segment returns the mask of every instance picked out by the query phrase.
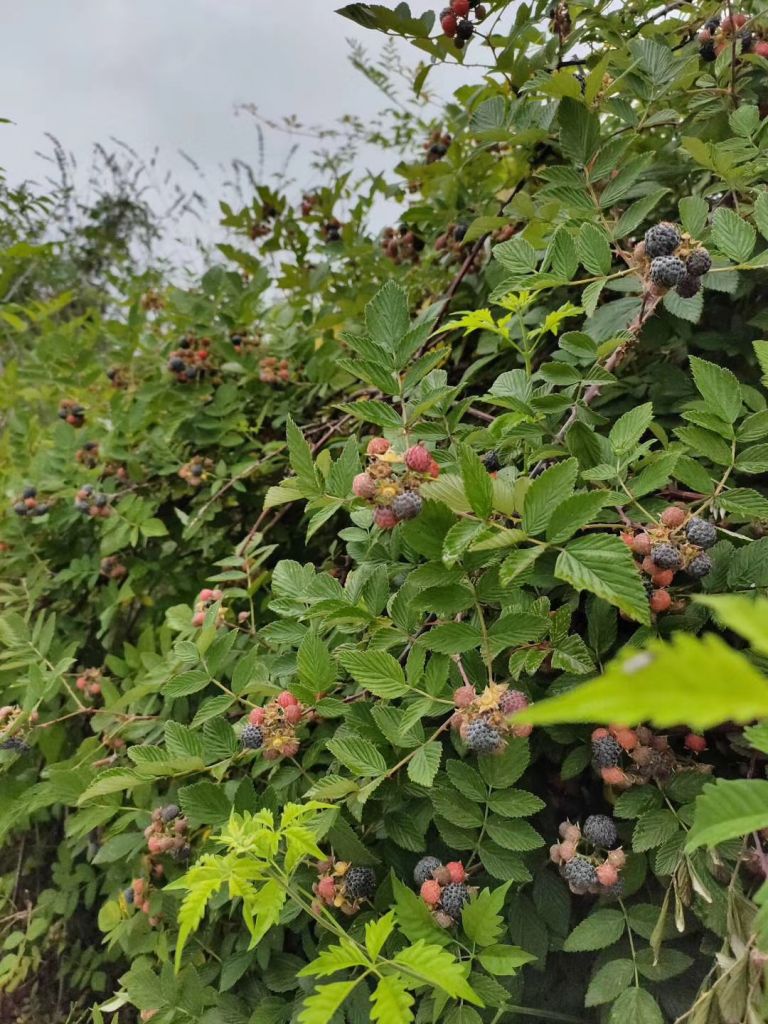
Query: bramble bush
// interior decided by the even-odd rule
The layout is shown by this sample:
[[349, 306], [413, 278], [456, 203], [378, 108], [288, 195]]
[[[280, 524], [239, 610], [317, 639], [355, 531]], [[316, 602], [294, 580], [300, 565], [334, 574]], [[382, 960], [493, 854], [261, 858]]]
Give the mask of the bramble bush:
[[[454, 0], [450, 8], [416, 17], [406, 7], [351, 3], [340, 15], [413, 45], [421, 64], [405, 78], [389, 39], [380, 63], [356, 51], [355, 62], [384, 92], [388, 106], [375, 126], [352, 124], [322, 143], [315, 186], [296, 196], [260, 184], [244, 207], [221, 203], [229, 239], [195, 283], [141, 254], [160, 228], [131, 186], [103, 192], [74, 219], [54, 216], [73, 196], [2, 185], [0, 440], [5, 512], [0, 525], [0, 1018], [109, 1024], [359, 1024], [493, 1024], [513, 1020], [757, 1024], [768, 1015], [768, 535], [768, 318], [764, 309], [768, 240], [768, 21], [759, 6], [517, 4]], [[432, 67], [463, 64], [468, 78], [443, 105], [428, 91]], [[393, 170], [383, 176], [361, 173], [355, 154], [369, 142], [391, 149]], [[398, 222], [377, 234], [369, 221], [382, 198], [401, 210]]]

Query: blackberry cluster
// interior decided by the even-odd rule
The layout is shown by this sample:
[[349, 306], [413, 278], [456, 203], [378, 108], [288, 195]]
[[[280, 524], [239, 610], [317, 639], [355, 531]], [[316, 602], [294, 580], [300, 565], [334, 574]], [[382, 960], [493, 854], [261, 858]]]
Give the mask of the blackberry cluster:
[[652, 287], [662, 292], [674, 287], [682, 298], [692, 298], [701, 289], [701, 277], [711, 269], [711, 258], [708, 251], [687, 235], [682, 234], [677, 225], [669, 222], [661, 222], [648, 229], [642, 242], [636, 247], [634, 255], [636, 265], [644, 270]]
[[462, 49], [475, 32], [475, 25], [483, 21], [486, 17], [488, 12], [485, 5], [474, 0], [451, 0], [450, 6], [443, 9], [440, 13], [440, 22], [443, 34], [454, 41], [454, 46], [458, 49]]
[[367, 452], [369, 462], [366, 470], [354, 478], [352, 488], [354, 496], [364, 499], [374, 507], [374, 523], [382, 529], [391, 529], [399, 523], [416, 517], [422, 512], [423, 500], [418, 490], [425, 479], [438, 477], [439, 466], [423, 445], [414, 445], [401, 455], [392, 450], [390, 442], [382, 438], [374, 438], [368, 443]]
[[76, 453], [76, 461], [80, 464], [89, 469], [95, 468], [98, 464], [100, 455], [98, 442], [94, 441], [86, 441], [80, 449]]
[[316, 912], [324, 905], [338, 908], [348, 915], [356, 913], [361, 907], [362, 903], [372, 900], [376, 892], [376, 876], [371, 868], [363, 866], [355, 866], [347, 862], [337, 860], [332, 856], [326, 860], [317, 864], [318, 879], [313, 885]]
[[737, 55], [753, 53], [768, 59], [768, 41], [765, 37], [765, 30], [759, 26], [753, 31], [747, 25], [750, 17], [742, 12], [722, 17], [717, 15], [705, 22], [697, 37], [700, 57], [706, 62], [714, 62], [727, 47], [735, 45]]
[[[0, 751], [7, 751], [13, 753], [23, 753], [30, 749], [25, 737], [24, 711], [17, 705], [7, 705], [0, 708]], [[38, 714], [35, 710], [28, 714], [28, 720], [32, 724], [37, 721]]]
[[212, 460], [201, 456], [195, 456], [181, 467], [178, 472], [178, 476], [192, 487], [199, 487], [208, 477], [214, 468], [214, 464]]
[[704, 551], [716, 543], [717, 537], [716, 527], [711, 522], [690, 516], [686, 510], [678, 506], [669, 506], [662, 512], [658, 525], [646, 530], [622, 534], [622, 539], [637, 557], [641, 571], [645, 575], [651, 609], [657, 614], [670, 610], [681, 610], [685, 604], [673, 601], [669, 589], [678, 571], [682, 570], [694, 580], [701, 579], [712, 570], [712, 560]]
[[[596, 728], [592, 734], [593, 767], [605, 783], [618, 789], [625, 789], [651, 781], [664, 782], [682, 767], [691, 768], [690, 758], [684, 753], [680, 756], [675, 753], [666, 735], [657, 735], [643, 725], [634, 729], [616, 726]], [[608, 848], [613, 845], [609, 840], [611, 835], [605, 822], [597, 822], [590, 840], [596, 845]], [[684, 739], [684, 747], [688, 752], [698, 755], [707, 749], [706, 739], [690, 732]], [[695, 764], [696, 770], [706, 772], [711, 770], [709, 765]]]
[[[195, 604], [195, 608], [191, 623], [195, 628], [199, 628], [203, 626], [208, 610], [216, 604], [222, 601], [224, 597], [223, 591], [217, 588], [213, 589], [208, 588], [204, 588], [199, 594]], [[226, 611], [222, 606], [217, 613], [216, 625], [220, 626], [225, 624], [226, 616]]]
[[331, 244], [340, 242], [342, 240], [341, 231], [342, 225], [340, 221], [333, 217], [324, 222], [321, 228], [321, 233], [325, 242]]
[[296, 730], [301, 723], [312, 716], [290, 691], [283, 691], [265, 706], [253, 708], [249, 713], [246, 724], [241, 734], [241, 743], [245, 749], [262, 749], [265, 760], [276, 760], [282, 757], [294, 757], [298, 752], [300, 743]]
[[431, 910], [437, 923], [446, 928], [453, 926], [460, 918], [463, 907], [477, 891], [466, 884], [467, 874], [463, 864], [459, 861], [451, 862], [443, 866], [437, 858], [427, 856], [418, 863], [414, 872], [414, 879], [420, 888], [420, 896]]
[[[160, 922], [160, 916], [152, 916], [150, 900], [151, 896], [150, 884], [142, 878], [137, 878], [132, 881], [130, 886], [123, 891], [123, 898], [127, 906], [133, 906], [139, 911], [148, 916], [150, 925], [155, 926]], [[163, 874], [162, 863], [153, 865], [152, 871], [159, 879]]]
[[66, 422], [76, 428], [81, 428], [85, 422], [85, 407], [73, 400], [65, 399], [60, 402], [58, 410], [58, 417]]
[[427, 141], [423, 144], [423, 148], [426, 154], [426, 163], [431, 164], [441, 159], [445, 156], [452, 141], [452, 136], [448, 133], [438, 130], [433, 132]]
[[74, 506], [76, 510], [93, 517], [107, 518], [111, 513], [109, 496], [102, 492], [97, 492], [92, 484], [86, 484], [76, 492]]
[[152, 813], [151, 823], [144, 831], [148, 849], [150, 855], [156, 855], [169, 854], [175, 858], [188, 857], [190, 850], [188, 839], [188, 823], [186, 818], [181, 815], [180, 808], [173, 803], [162, 807], [155, 808]]
[[[558, 866], [560, 873], [574, 894], [596, 894], [606, 896], [616, 896], [621, 894], [619, 873], [626, 863], [626, 856], [621, 848], [614, 849], [618, 841], [618, 832], [612, 819], [605, 815], [589, 815], [582, 828], [568, 821], [562, 822], [559, 827], [560, 841], [550, 846], [550, 860]], [[584, 843], [593, 849], [584, 849]], [[598, 850], [606, 851], [603, 855]]]
[[229, 340], [235, 352], [239, 354], [253, 351], [259, 347], [261, 340], [259, 336], [250, 335], [245, 331], [234, 331], [230, 336]]
[[260, 360], [259, 365], [259, 378], [261, 382], [273, 385], [287, 382], [292, 379], [292, 374], [289, 363], [287, 359], [278, 359], [272, 356], [268, 356]]
[[[459, 222], [454, 224], [450, 224], [443, 233], [436, 238], [434, 245], [436, 251], [444, 254], [444, 260], [445, 264], [458, 263], [463, 263], [467, 258], [471, 250], [471, 244], [464, 241], [469, 225], [465, 222]], [[468, 269], [468, 273], [475, 273], [482, 267], [483, 255], [479, 250]]]
[[50, 510], [52, 504], [39, 500], [37, 489], [33, 486], [28, 486], [23, 489], [19, 498], [12, 504], [13, 512], [18, 516], [22, 517], [26, 516], [37, 517], [44, 515]]
[[532, 726], [516, 724], [510, 717], [529, 706], [529, 700], [522, 691], [509, 689], [506, 684], [489, 684], [480, 695], [474, 686], [466, 684], [455, 691], [453, 697], [456, 710], [451, 721], [452, 727], [457, 730], [469, 749], [480, 755], [499, 753], [505, 749], [509, 738], [521, 738], [529, 736], [532, 730]]
[[424, 248], [424, 240], [405, 224], [401, 224], [398, 228], [389, 227], [384, 230], [381, 242], [381, 247], [383, 254], [397, 266], [405, 262], [415, 264], [419, 262], [421, 252]]
[[210, 362], [210, 355], [209, 348], [212, 341], [208, 338], [197, 339], [189, 335], [182, 338], [179, 343], [179, 348], [171, 352], [167, 364], [168, 371], [173, 374], [178, 382], [183, 384], [202, 380], [206, 375], [210, 375], [213, 368]]
[[76, 677], [75, 684], [76, 688], [84, 695], [92, 699], [100, 696], [102, 692], [102, 674], [100, 669], [94, 668], [90, 668], [85, 670]]

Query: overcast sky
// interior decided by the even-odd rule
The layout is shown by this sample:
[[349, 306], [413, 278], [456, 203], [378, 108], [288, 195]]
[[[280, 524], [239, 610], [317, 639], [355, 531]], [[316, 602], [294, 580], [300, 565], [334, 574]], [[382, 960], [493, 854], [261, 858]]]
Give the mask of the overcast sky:
[[[234, 157], [258, 164], [258, 140], [252, 119], [236, 112], [237, 104], [254, 103], [264, 117], [276, 119], [295, 113], [306, 123], [330, 124], [343, 113], [372, 116], [383, 104], [383, 96], [349, 65], [347, 38], [359, 39], [373, 55], [380, 50], [385, 37], [362, 29], [333, 13], [343, 0], [28, 0], [4, 5], [0, 52], [0, 114], [15, 123], [0, 127], [0, 163], [11, 181], [45, 178], [46, 166], [34, 152], [50, 149], [44, 134], [51, 131], [85, 166], [93, 143], [119, 137], [147, 158], [159, 146], [161, 168], [170, 168], [189, 185], [194, 178], [177, 151], [186, 150], [200, 165], [209, 184], [202, 188], [214, 199], [226, 165]], [[280, 168], [292, 141], [274, 131], [267, 136], [267, 171]], [[426, 0], [410, 0], [414, 14], [441, 6]], [[403, 53], [415, 65], [419, 52], [404, 44]], [[301, 179], [301, 163], [291, 169]]]

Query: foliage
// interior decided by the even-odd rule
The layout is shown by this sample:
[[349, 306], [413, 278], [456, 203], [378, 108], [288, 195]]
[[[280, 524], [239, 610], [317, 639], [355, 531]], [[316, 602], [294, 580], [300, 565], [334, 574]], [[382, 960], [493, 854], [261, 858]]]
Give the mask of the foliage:
[[[518, 1013], [542, 1020], [720, 1023], [765, 1019], [768, 930], [767, 701], [768, 345], [763, 301], [768, 235], [762, 14], [749, 7], [752, 52], [720, 23], [711, 62], [699, 32], [716, 10], [627, 4], [574, 9], [494, 1], [464, 49], [406, 6], [350, 4], [341, 15], [409, 42], [421, 60], [403, 97], [399, 63], [353, 57], [391, 104], [378, 123], [322, 138], [315, 165], [324, 182], [303, 195], [257, 181], [244, 204], [221, 203], [227, 238], [197, 281], [151, 261], [162, 226], [119, 168], [89, 207], [68, 182], [48, 196], [2, 183], [0, 462], [6, 510], [0, 525], [0, 1017], [113, 1024], [434, 1022], [495, 1024]], [[713, 262], [688, 295], [660, 284], [643, 236], [661, 221], [679, 261], [706, 247]], [[468, 78], [434, 116], [429, 74], [440, 62], [464, 64]], [[361, 173], [355, 147], [372, 139], [402, 158], [386, 176]], [[399, 227], [378, 235], [370, 225], [382, 198], [399, 209]]]

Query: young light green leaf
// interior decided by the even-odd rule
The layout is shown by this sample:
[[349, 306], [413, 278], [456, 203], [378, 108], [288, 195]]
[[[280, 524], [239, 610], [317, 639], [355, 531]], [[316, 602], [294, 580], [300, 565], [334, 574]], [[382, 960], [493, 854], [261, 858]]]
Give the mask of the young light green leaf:
[[516, 974], [521, 966], [536, 960], [536, 956], [516, 946], [500, 944], [485, 947], [479, 954], [478, 958], [483, 967], [492, 975], [499, 976], [511, 976]]
[[467, 981], [464, 966], [457, 961], [443, 948], [419, 940], [410, 947], [401, 951], [393, 958], [393, 962], [407, 968], [429, 984], [440, 988], [452, 998], [465, 1000], [476, 1005], [484, 1005]]
[[297, 1019], [299, 1024], [327, 1024], [332, 1019], [343, 1002], [351, 993], [359, 982], [353, 979], [352, 981], [335, 982], [319, 986], [314, 993], [306, 998], [301, 1011]]
[[504, 921], [501, 915], [507, 893], [512, 883], [509, 882], [493, 890], [483, 889], [477, 896], [464, 906], [462, 913], [462, 927], [469, 938], [478, 946], [490, 946], [498, 941], [504, 929]]
[[408, 990], [409, 982], [403, 977], [396, 975], [384, 975], [379, 981], [371, 996], [371, 1005], [370, 1020], [379, 1024], [410, 1024], [414, 1019], [412, 1008], [414, 1004], [414, 998]]
[[365, 929], [365, 944], [370, 957], [375, 958], [378, 956], [386, 941], [393, 931], [395, 926], [395, 914], [394, 910], [390, 910], [387, 914], [376, 920], [366, 922]]

